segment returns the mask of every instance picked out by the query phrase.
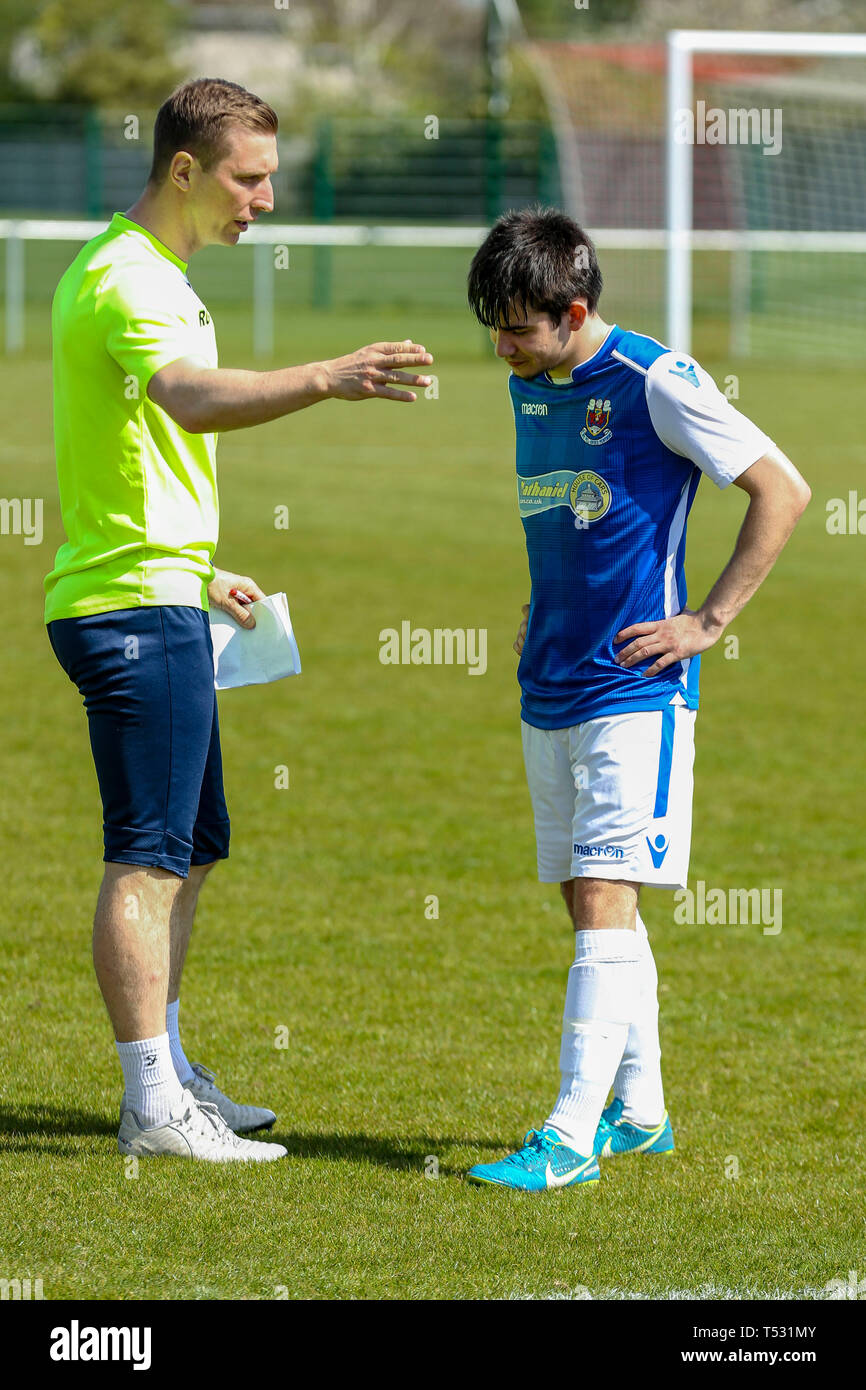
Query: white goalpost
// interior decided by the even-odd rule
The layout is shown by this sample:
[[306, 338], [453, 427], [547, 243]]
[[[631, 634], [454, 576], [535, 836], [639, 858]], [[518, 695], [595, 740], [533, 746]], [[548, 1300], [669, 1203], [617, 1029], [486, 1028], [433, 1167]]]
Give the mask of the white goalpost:
[[[724, 77], [713, 88], [736, 98], [745, 88], [754, 104], [730, 109], [743, 130], [761, 96], [780, 117], [782, 147], [775, 155], [756, 151], [766, 167], [755, 171], [774, 186], [761, 215], [762, 226], [751, 226], [747, 199], [741, 199], [739, 226], [703, 232], [695, 230], [695, 147], [699, 142], [693, 69], [694, 55], [765, 55], [772, 58], [866, 59], [866, 35], [679, 30], [669, 33], [667, 51], [666, 165], [666, 342], [684, 352], [690, 351], [693, 301], [693, 251], [714, 245], [731, 253], [730, 349], [738, 356], [751, 351], [750, 317], [752, 309], [751, 257], [755, 253], [789, 255], [792, 269], [785, 289], [784, 278], [771, 288], [770, 316], [779, 335], [795, 335], [794, 316], [786, 327], [785, 299], [799, 293], [799, 282], [813, 280], [818, 255], [830, 258], [827, 279], [834, 287], [833, 303], [850, 309], [851, 319], [840, 312], [840, 329], [861, 357], [866, 347], [863, 318], [866, 239], [866, 86], [859, 66], [849, 82], [831, 74], [769, 72], [737, 81]], [[836, 188], [828, 178], [817, 193], [809, 192], [809, 176], [819, 172], [822, 159], [835, 161]], [[797, 147], [786, 161], [783, 124], [787, 108]], [[694, 138], [684, 138], [682, 113], [692, 113]], [[854, 257], [847, 274], [832, 259]], [[846, 226], [831, 226], [837, 210]], [[843, 290], [846, 283], [851, 287], [850, 301]], [[789, 225], [766, 225], [787, 220]]]

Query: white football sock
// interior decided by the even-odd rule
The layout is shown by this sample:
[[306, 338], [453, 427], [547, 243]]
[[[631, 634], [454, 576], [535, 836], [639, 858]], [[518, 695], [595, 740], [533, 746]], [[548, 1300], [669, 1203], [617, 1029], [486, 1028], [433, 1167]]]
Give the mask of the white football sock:
[[641, 951], [639, 970], [640, 991], [635, 1016], [629, 1028], [625, 1049], [614, 1081], [614, 1095], [623, 1102], [623, 1118], [640, 1125], [651, 1126], [660, 1123], [665, 1113], [664, 1097], [660, 1062], [658, 986], [657, 970], [645, 926], [638, 911], [637, 918], [638, 943]]
[[148, 1039], [124, 1042], [115, 1041], [123, 1072], [126, 1092], [126, 1106], [135, 1113], [142, 1127], [152, 1127], [163, 1124], [181, 1111], [183, 1090], [172, 1063], [168, 1034], [164, 1034]]
[[576, 955], [568, 977], [560, 1059], [561, 1090], [546, 1125], [558, 1131], [563, 1141], [583, 1156], [591, 1155], [599, 1119], [624, 1049], [637, 1002], [640, 948], [636, 931], [624, 929], [597, 929], [576, 931]]
[[180, 1040], [178, 1020], [179, 999], [167, 1005], [166, 1014], [166, 1025], [169, 1039], [172, 1062], [178, 1078], [182, 1085], [186, 1086], [194, 1077], [193, 1069], [186, 1056]]

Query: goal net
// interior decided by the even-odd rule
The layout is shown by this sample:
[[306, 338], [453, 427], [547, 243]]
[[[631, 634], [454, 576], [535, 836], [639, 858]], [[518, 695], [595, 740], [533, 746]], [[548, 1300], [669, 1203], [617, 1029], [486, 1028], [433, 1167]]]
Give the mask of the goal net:
[[864, 359], [866, 349], [866, 36], [674, 31], [666, 45], [533, 44], [534, 64], [556, 88], [555, 117], [562, 201], [598, 240], [605, 279], [604, 315], [700, 354], [793, 358], [819, 353], [839, 360]]
[[[671, 237], [667, 284], [667, 333], [687, 348], [693, 305], [699, 301], [706, 316], [727, 316], [730, 348], [738, 356], [866, 358], [866, 36], [709, 34], [673, 33], [670, 40], [667, 118], [667, 227]], [[718, 248], [727, 248], [727, 274], [719, 284], [719, 266], [708, 255], [704, 266], [696, 248], [712, 251], [713, 232]]]

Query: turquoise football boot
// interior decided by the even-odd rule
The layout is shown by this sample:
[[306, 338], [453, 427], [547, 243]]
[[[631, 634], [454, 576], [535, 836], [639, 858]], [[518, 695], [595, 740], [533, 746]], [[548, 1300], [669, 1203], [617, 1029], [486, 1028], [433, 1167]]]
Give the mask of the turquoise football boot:
[[594, 1154], [603, 1157], [613, 1156], [625, 1153], [637, 1153], [668, 1154], [674, 1152], [674, 1139], [670, 1120], [666, 1111], [661, 1123], [653, 1127], [644, 1127], [622, 1119], [623, 1102], [615, 1097], [610, 1105], [602, 1112], [594, 1142]]
[[470, 1183], [497, 1185], [521, 1191], [535, 1192], [581, 1184], [592, 1185], [599, 1181], [600, 1173], [597, 1158], [593, 1155], [583, 1157], [563, 1143], [555, 1131], [543, 1127], [539, 1132], [531, 1128], [524, 1137], [522, 1149], [496, 1162], [476, 1165], [469, 1170], [466, 1178]]

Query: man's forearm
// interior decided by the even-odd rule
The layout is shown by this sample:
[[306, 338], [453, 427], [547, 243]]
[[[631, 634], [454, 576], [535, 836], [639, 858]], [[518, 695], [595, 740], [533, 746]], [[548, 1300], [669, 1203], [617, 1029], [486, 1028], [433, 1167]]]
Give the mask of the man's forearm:
[[707, 627], [723, 629], [737, 616], [769, 573], [791, 534], [805, 504], [781, 503], [776, 499], [765, 496], [751, 499], [732, 557], [698, 611]]
[[772, 568], [812, 495], [808, 486], [789, 460], [775, 448], [744, 471], [737, 483], [751, 497], [732, 557], [698, 611], [686, 608], [669, 618], [631, 624], [614, 635], [614, 644], [625, 644], [614, 660], [625, 669], [655, 658], [642, 674], [649, 679], [675, 662], [698, 655], [716, 642], [728, 624], [740, 613]]
[[356, 401], [378, 398], [415, 402], [416, 396], [410, 387], [429, 387], [433, 378], [403, 368], [429, 365], [434, 360], [424, 347], [408, 340], [370, 344], [339, 358], [265, 372], [207, 367], [195, 356], [175, 360], [152, 375], [147, 388], [148, 396], [190, 434], [220, 432], [267, 423], [325, 399]]
[[268, 422], [328, 398], [327, 377], [322, 363], [312, 363], [264, 372], [235, 369], [211, 368], [198, 372], [188, 389], [189, 397], [181, 406], [190, 433], [218, 433]]

